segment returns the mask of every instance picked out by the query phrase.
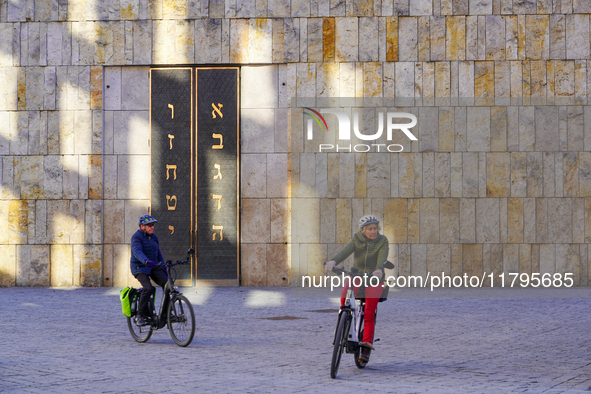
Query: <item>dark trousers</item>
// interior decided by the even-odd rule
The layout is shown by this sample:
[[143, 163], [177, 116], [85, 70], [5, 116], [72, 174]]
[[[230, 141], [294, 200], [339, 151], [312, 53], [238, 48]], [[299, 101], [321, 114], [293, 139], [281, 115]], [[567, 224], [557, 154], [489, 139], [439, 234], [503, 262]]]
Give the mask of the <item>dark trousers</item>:
[[150, 316], [150, 312], [148, 306], [149, 299], [154, 290], [154, 286], [151, 283], [150, 276], [154, 282], [163, 288], [167, 284], [168, 276], [164, 270], [159, 268], [154, 268], [149, 275], [145, 273], [139, 273], [135, 275], [136, 279], [141, 283], [142, 287], [142, 291], [140, 295], [140, 300], [138, 308], [138, 314], [145, 316]]

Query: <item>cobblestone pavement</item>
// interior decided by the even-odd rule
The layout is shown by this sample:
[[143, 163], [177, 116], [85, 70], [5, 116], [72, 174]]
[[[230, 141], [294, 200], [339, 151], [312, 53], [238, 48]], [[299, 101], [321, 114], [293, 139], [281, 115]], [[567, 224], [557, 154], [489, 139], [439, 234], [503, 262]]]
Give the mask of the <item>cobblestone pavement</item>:
[[[508, 296], [504, 289], [481, 293], [477, 290], [463, 291], [461, 298], [445, 293], [452, 298], [396, 298], [380, 304], [376, 336], [380, 338], [367, 369], [357, 370], [352, 355], [344, 354], [337, 380], [329, 379], [331, 344], [336, 315], [336, 300], [294, 297], [289, 289], [267, 288], [184, 288], [183, 292], [193, 302], [197, 318], [195, 341], [187, 348], [176, 347], [166, 329], [157, 331], [146, 344], [135, 343], [129, 334], [115, 288], [2, 288], [0, 292], [0, 392], [37, 393], [43, 392], [76, 393], [87, 392], [118, 393], [195, 392], [206, 388], [222, 392], [269, 393], [284, 392], [384, 392], [407, 393], [435, 392], [458, 393], [540, 392], [591, 392], [591, 289], [573, 290], [578, 298], [523, 298], [521, 293], [514, 293], [518, 298], [494, 298]], [[493, 298], [472, 298], [484, 294]], [[280, 319], [289, 315], [298, 319]]]

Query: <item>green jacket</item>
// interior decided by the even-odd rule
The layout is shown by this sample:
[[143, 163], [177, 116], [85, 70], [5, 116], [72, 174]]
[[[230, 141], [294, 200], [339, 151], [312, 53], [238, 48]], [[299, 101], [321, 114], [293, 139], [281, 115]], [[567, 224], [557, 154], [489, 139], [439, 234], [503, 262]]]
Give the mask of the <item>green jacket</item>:
[[387, 238], [381, 234], [373, 241], [368, 240], [361, 232], [357, 232], [353, 237], [349, 243], [344, 247], [342, 251], [335, 255], [332, 259], [338, 264], [347, 258], [352, 253], [354, 253], [354, 265], [359, 269], [359, 273], [370, 273], [379, 268], [383, 270], [383, 266], [388, 256], [389, 247]]

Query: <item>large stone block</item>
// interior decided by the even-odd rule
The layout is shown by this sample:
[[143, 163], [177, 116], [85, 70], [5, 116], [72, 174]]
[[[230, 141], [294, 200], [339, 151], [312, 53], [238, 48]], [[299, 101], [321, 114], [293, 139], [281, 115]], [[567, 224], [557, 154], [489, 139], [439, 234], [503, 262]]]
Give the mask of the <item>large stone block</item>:
[[289, 204], [287, 199], [271, 199], [271, 217], [270, 221], [271, 231], [271, 243], [281, 243], [286, 244], [291, 234], [290, 204]]
[[358, 60], [359, 51], [358, 40], [359, 33], [358, 18], [336, 18], [335, 32], [335, 60], [338, 62], [349, 62]]
[[268, 244], [266, 257], [267, 263], [267, 286], [289, 286], [289, 281], [290, 270], [289, 261], [289, 246], [287, 245]]
[[150, 176], [150, 159], [149, 155], [120, 155], [118, 158], [118, 168], [117, 172], [118, 176], [117, 199], [149, 199], [149, 195], [150, 191], [145, 187], [145, 182]]
[[401, 17], [398, 19], [399, 23], [399, 34], [398, 38], [399, 48], [399, 60], [403, 62], [412, 62], [418, 60], [418, 31], [417, 18], [407, 17]]
[[440, 243], [459, 243], [460, 227], [460, 200], [456, 198], [445, 198], [439, 200], [439, 212], [440, 216], [439, 220], [440, 224]]
[[566, 55], [567, 59], [589, 59], [591, 53], [590, 48], [590, 30], [589, 32], [590, 24], [589, 15], [578, 14], [566, 15], [566, 41], [568, 44], [566, 47]]
[[513, 243], [522, 243], [524, 238], [523, 233], [524, 226], [523, 209], [523, 200], [519, 198], [509, 198], [508, 201], [508, 242]]
[[16, 247], [16, 286], [49, 286], [50, 282], [49, 273], [49, 265], [50, 245], [20, 245]]
[[101, 286], [102, 282], [102, 245], [74, 245], [73, 249], [74, 257], [74, 266], [79, 266], [80, 271], [79, 284], [82, 286], [90, 286], [94, 287]]
[[51, 266], [50, 271], [51, 274], [50, 279], [51, 286], [58, 287], [66, 287], [73, 286], [73, 245], [51, 245], [50, 256], [50, 262]]
[[[271, 209], [270, 200], [262, 199], [242, 199], [241, 204], [242, 221], [241, 240], [243, 244], [250, 243], [268, 243], [270, 240], [270, 219]], [[292, 213], [292, 228], [294, 217]], [[318, 214], [318, 209], [316, 209], [316, 213]], [[304, 231], [303, 227], [300, 231]], [[317, 231], [315, 235], [319, 235]]]
[[250, 109], [277, 108], [278, 104], [278, 66], [250, 66], [241, 68], [241, 109]]
[[481, 108], [469, 107], [467, 113], [467, 123], [472, 126], [467, 130], [467, 147], [468, 151], [486, 152], [490, 150], [490, 107]]
[[484, 199], [476, 199], [476, 241], [479, 243], [500, 243], [500, 211], [499, 200], [495, 198], [488, 198]]
[[510, 153], [488, 153], [486, 167], [487, 175], [487, 197], [509, 197], [511, 190], [511, 158]]
[[476, 242], [476, 204], [475, 199], [465, 198], [460, 199], [460, 243], [472, 243]]
[[464, 244], [462, 249], [462, 253], [463, 273], [465, 273], [469, 276], [482, 276], [483, 272], [483, 257], [482, 244]]
[[241, 195], [245, 198], [263, 198], [267, 196], [267, 155], [263, 154], [244, 154], [241, 159]]

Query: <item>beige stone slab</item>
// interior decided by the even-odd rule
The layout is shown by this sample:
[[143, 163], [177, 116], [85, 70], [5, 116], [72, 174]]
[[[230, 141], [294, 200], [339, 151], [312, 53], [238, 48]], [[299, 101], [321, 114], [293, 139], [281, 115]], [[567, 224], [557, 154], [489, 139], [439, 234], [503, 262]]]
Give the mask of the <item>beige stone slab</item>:
[[336, 18], [335, 25], [335, 60], [338, 62], [350, 62], [358, 60], [359, 50], [358, 42], [359, 32], [358, 18]]
[[[519, 273], [519, 245], [515, 244], [507, 244], [503, 246], [503, 271], [505, 274], [514, 273]], [[511, 276], [508, 277], [512, 278]]]
[[247, 63], [250, 57], [249, 52], [249, 22], [245, 19], [232, 19], [230, 25], [230, 61], [233, 63]]
[[542, 152], [527, 152], [526, 156], [527, 166], [527, 197], [543, 197], [543, 156]]
[[519, 107], [519, 147], [521, 151], [530, 151], [534, 150], [535, 144], [535, 108], [531, 106], [526, 107]]
[[550, 16], [549, 22], [550, 36], [550, 59], [566, 59], [566, 15], [555, 14]]
[[367, 185], [368, 193], [367, 197], [371, 198], [380, 197], [390, 197], [390, 155], [381, 153], [367, 153]]
[[491, 107], [491, 151], [507, 151], [507, 127], [508, 123], [507, 116], [507, 107]]
[[451, 153], [451, 180], [450, 193], [451, 197], [462, 197], [463, 190], [462, 185], [463, 181], [462, 166], [462, 153]]
[[577, 152], [569, 152], [563, 153], [564, 183], [564, 197], [579, 197], [579, 167], [578, 156]]
[[486, 107], [482, 108], [470, 107], [467, 110], [467, 124], [471, 126], [467, 130], [467, 147], [468, 151], [486, 152], [490, 150], [490, 108]]
[[541, 243], [548, 243], [548, 199], [542, 199], [536, 199], [536, 242]]
[[22, 199], [39, 199], [44, 197], [43, 186], [44, 181], [43, 176], [43, 156], [22, 156], [15, 161], [15, 168], [14, 181], [20, 185]]
[[397, 243], [402, 243], [407, 242], [408, 222], [408, 204], [406, 199], [386, 199], [384, 202], [384, 234], [390, 242]]
[[506, 46], [505, 36], [506, 32], [505, 20], [503, 16], [497, 15], [487, 15], [485, 21], [486, 19], [486, 60], [505, 60], [506, 56], [505, 54]]
[[454, 128], [455, 152], [461, 152], [466, 151], [467, 119], [467, 107], [456, 107], [454, 110]]
[[555, 155], [555, 180], [556, 184], [555, 189], [555, 197], [564, 197], [564, 172], [563, 157], [563, 153], [557, 152]]
[[339, 154], [339, 197], [343, 198], [346, 197], [355, 197], [355, 156], [351, 154]]
[[518, 60], [518, 52], [519, 46], [518, 42], [519, 36], [518, 17], [516, 16], [504, 15], [503, 17], [505, 22], [505, 56], [507, 60]]
[[548, 223], [553, 225], [548, 225], [548, 243], [568, 243], [573, 242], [573, 220], [572, 216], [573, 206], [573, 200], [569, 198], [558, 199], [556, 198], [548, 199]]
[[118, 170], [117, 168], [118, 179], [117, 198], [124, 199], [149, 199], [149, 191], [144, 189], [146, 188], [141, 186], [145, 184], [145, 180], [149, 178], [150, 170], [150, 159], [148, 155], [120, 155], [118, 158]]
[[476, 199], [476, 239], [478, 243], [500, 243], [500, 210], [499, 199], [493, 198], [487, 198], [485, 199]]
[[463, 170], [462, 172], [463, 176], [462, 183], [463, 197], [478, 197], [478, 153], [464, 153], [462, 162]]
[[524, 243], [536, 243], [536, 198], [523, 198], [524, 214]]
[[538, 107], [535, 107], [535, 149], [538, 151], [554, 151], [559, 150], [559, 136], [556, 132], [559, 126], [558, 123], [559, 118], [558, 114], [559, 108], [554, 106], [542, 106]]
[[580, 244], [556, 244], [556, 272], [563, 274], [570, 273], [572, 275], [574, 286], [578, 286], [580, 281], [581, 264], [580, 257]]
[[363, 64], [363, 97], [381, 97], [383, 88], [382, 86], [383, 80], [383, 76], [382, 67], [381, 63], [377, 62], [367, 62]]
[[424, 198], [419, 200], [420, 202], [420, 215], [419, 213], [420, 227], [419, 231], [421, 243], [439, 243], [439, 200], [432, 198]]
[[456, 198], [446, 198], [444, 199], [440, 199], [440, 205], [439, 209], [440, 217], [440, 243], [459, 243], [460, 225], [460, 200]]
[[435, 275], [450, 275], [451, 271], [451, 261], [450, 246], [445, 244], [427, 244], [427, 271]]
[[274, 126], [275, 116], [273, 109], [245, 109], [241, 111], [241, 150], [245, 153], [255, 153], [272, 152], [274, 148]]
[[341, 243], [348, 243], [352, 236], [352, 220], [351, 218], [352, 214], [352, 210], [351, 199], [346, 199], [340, 198], [336, 200], [336, 242]]
[[12, 287], [16, 285], [16, 245], [0, 245], [0, 252], [2, 253], [3, 259], [0, 259], [0, 287]]
[[552, 244], [541, 244], [539, 247], [540, 251], [539, 252], [539, 271], [542, 275], [545, 273], [553, 274], [555, 271], [556, 264], [555, 266], [556, 245]]
[[418, 61], [430, 61], [430, 48], [431, 47], [430, 40], [430, 18], [425, 16], [416, 17], [418, 29], [417, 43], [418, 55]]
[[574, 96], [575, 89], [574, 66], [575, 66], [574, 61], [563, 61], [555, 61], [555, 95], [558, 97], [566, 97], [558, 102], [562, 102], [569, 103], [570, 100], [565, 98], [568, 97]]
[[359, 19], [359, 42], [363, 44], [359, 48], [359, 61], [366, 62], [373, 62], [379, 60], [378, 41], [379, 43], [378, 36], [379, 31], [378, 26], [379, 22], [377, 17], [363, 17]]
[[584, 243], [585, 225], [585, 203], [583, 198], [574, 198], [572, 208], [573, 206], [572, 216], [573, 228], [572, 232], [573, 236], [573, 243]]
[[335, 243], [337, 234], [336, 231], [337, 225], [336, 220], [337, 206], [336, 199], [320, 199], [320, 243]]
[[498, 153], [491, 153], [487, 154], [486, 170], [487, 172], [487, 197], [509, 197], [511, 190], [511, 153]]
[[466, 60], [478, 60], [478, 16], [467, 16], [466, 19]]
[[508, 225], [508, 242], [513, 243], [523, 243], [523, 200], [520, 198], [510, 198], [507, 205]]
[[13, 244], [26, 244], [28, 241], [28, 215], [29, 203], [24, 200], [12, 200], [8, 205], [8, 243]]
[[462, 253], [463, 263], [463, 271], [470, 276], [482, 276], [483, 272], [483, 265], [482, 244], [464, 244]]
[[[292, 242], [295, 241], [299, 243], [308, 243], [317, 242], [320, 236], [319, 231], [320, 208], [318, 199], [304, 198], [292, 200], [291, 210], [292, 230]], [[253, 210], [252, 215], [257, 214], [262, 216], [258, 219], [254, 219], [254, 223], [249, 228], [266, 228], [260, 226], [268, 226], [264, 217], [264, 213], [257, 212], [264, 208], [265, 200], [259, 200], [257, 203], [257, 211]], [[243, 224], [243, 242], [249, 240], [248, 236], [244, 232], [246, 229]], [[257, 237], [265, 240], [264, 231]], [[264, 224], [260, 222], [264, 220]]]
[[569, 151], [584, 151], [584, 114], [582, 106], [567, 106], [567, 119], [568, 137], [567, 142]]
[[52, 245], [50, 254], [51, 258], [50, 262], [51, 266], [50, 271], [51, 274], [50, 279], [51, 286], [58, 287], [68, 287], [73, 285], [73, 245]]
[[248, 46], [248, 62], [252, 64], [255, 63], [272, 63], [273, 54], [272, 25], [272, 19], [249, 19]]
[[582, 197], [591, 197], [591, 152], [579, 152], [579, 183], [580, 181], [579, 189], [580, 187], [579, 195]]
[[588, 78], [587, 67], [587, 60], [576, 60], [575, 63], [575, 101], [578, 104], [588, 104], [587, 93], [587, 87], [588, 83], [587, 78]]
[[321, 198], [328, 198], [328, 153], [318, 153], [314, 155], [315, 163], [315, 181], [314, 196]]
[[422, 193], [422, 197], [435, 197], [435, 174], [434, 157], [434, 153], [428, 152], [422, 155]]
[[398, 39], [399, 49], [399, 61], [405, 62], [418, 60], [418, 31], [417, 18], [405, 17], [398, 17], [399, 31]]
[[246, 198], [263, 198], [267, 196], [267, 184], [268, 176], [267, 172], [268, 166], [267, 159], [267, 155], [263, 154], [244, 154], [241, 158], [241, 195]]
[[464, 198], [460, 200], [460, 243], [471, 243], [476, 242], [476, 206], [475, 199], [468, 199]]
[[526, 59], [548, 59], [549, 55], [549, 17], [546, 15], [526, 15], [525, 19], [526, 29], [525, 47]]
[[430, 19], [430, 29], [429, 33], [430, 45], [430, 61], [442, 61], [446, 60], [446, 49], [447, 51], [446, 32], [447, 29], [446, 24], [446, 16], [432, 16]]
[[289, 250], [288, 245], [282, 245], [272, 244], [267, 246], [267, 253], [266, 257], [267, 263], [267, 286], [289, 286], [289, 280], [290, 271], [289, 262]]
[[265, 244], [243, 244], [241, 248], [242, 276], [242, 285], [248, 287], [252, 287], [267, 286], [267, 248]]
[[407, 235], [409, 243], [419, 243], [420, 227], [420, 199], [408, 199], [407, 216]]
[[271, 199], [271, 242], [276, 243], [287, 243], [288, 239], [291, 234], [291, 223], [289, 213], [290, 213], [289, 208], [288, 200], [284, 199]]
[[585, 243], [587, 243], [591, 242], [591, 198], [585, 198]]
[[511, 197], [527, 197], [527, 160], [526, 153], [522, 152], [512, 152], [511, 155]]
[[355, 153], [355, 197], [359, 197], [363, 198], [367, 197], [367, 154], [361, 153]]
[[451, 155], [448, 153], [435, 153], [435, 197], [451, 197], [451, 176], [452, 178], [451, 169]]
[[568, 44], [566, 48], [566, 55], [567, 59], [588, 59], [591, 54], [590, 47], [589, 16], [581, 14], [566, 15], [566, 40]]

